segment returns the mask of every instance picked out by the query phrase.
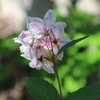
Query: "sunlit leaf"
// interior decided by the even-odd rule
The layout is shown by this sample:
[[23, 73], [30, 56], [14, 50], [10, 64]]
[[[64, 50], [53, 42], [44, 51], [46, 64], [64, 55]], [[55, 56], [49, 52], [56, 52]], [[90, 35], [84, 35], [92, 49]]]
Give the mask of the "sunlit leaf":
[[71, 94], [67, 100], [95, 100], [100, 99], [100, 85], [92, 85], [90, 86], [89, 86], [82, 88], [75, 92]]
[[68, 48], [74, 45], [80, 41], [81, 41], [89, 36], [88, 34], [87, 36], [86, 36], [82, 38], [80, 38], [76, 40], [74, 40], [64, 45], [59, 51], [57, 55], [59, 54]]

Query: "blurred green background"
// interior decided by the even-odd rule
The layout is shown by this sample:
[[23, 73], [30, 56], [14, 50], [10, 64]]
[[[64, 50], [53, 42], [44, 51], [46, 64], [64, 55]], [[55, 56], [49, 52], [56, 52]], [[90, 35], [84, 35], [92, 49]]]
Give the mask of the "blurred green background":
[[[55, 7], [54, 11], [57, 17], [57, 22], [61, 21], [66, 23], [67, 25], [65, 29], [65, 31], [64, 36], [68, 37], [73, 40], [76, 39], [80, 38], [86, 35], [90, 34], [90, 36], [86, 39], [78, 43], [74, 46], [72, 48], [68, 49], [64, 52], [64, 56], [62, 60], [63, 61], [57, 61], [57, 65], [60, 78], [62, 86], [63, 97], [67, 100], [68, 95], [73, 92], [77, 90], [82, 87], [89, 85], [100, 85], [100, 16], [98, 15], [94, 15], [87, 13], [79, 11], [75, 8], [74, 3], [73, 5], [69, 10], [69, 15], [66, 17], [61, 17], [61, 16], [56, 8]], [[49, 74], [43, 70], [38, 71], [38, 70], [30, 68], [28, 64], [30, 62], [24, 58], [20, 57], [19, 44], [14, 43], [14, 42], [15, 41], [11, 40], [19, 35], [19, 33], [17, 33], [10, 35], [8, 38], [4, 39], [0, 39], [0, 92], [4, 91], [9, 90], [15, 86], [16, 82], [25, 82], [24, 78], [27, 76], [37, 77], [42, 78], [47, 80], [51, 83], [58, 89], [58, 86], [57, 81], [55, 75]], [[32, 100], [32, 99], [27, 92], [25, 88], [25, 85], [23, 85], [23, 89], [21, 89], [23, 95], [21, 99], [18, 100]]]

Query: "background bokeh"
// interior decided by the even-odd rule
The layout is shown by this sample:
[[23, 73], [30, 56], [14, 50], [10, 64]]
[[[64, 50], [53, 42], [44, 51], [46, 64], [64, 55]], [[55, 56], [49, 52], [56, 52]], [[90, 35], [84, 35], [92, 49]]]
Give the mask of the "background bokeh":
[[72, 48], [69, 49], [64, 52], [64, 56], [62, 60], [63, 61], [57, 61], [57, 65], [59, 74], [61, 81], [64, 100], [67, 100], [68, 95], [82, 87], [89, 85], [100, 85], [100, 0], [51, 0], [53, 1], [47, 0], [0, 0], [0, 100], [33, 100], [28, 93], [25, 87], [26, 83], [27, 83], [25, 79], [26, 76], [37, 77], [42, 78], [49, 81], [51, 83], [58, 89], [58, 86], [57, 81], [55, 75], [49, 74], [43, 70], [38, 70], [30, 68], [28, 64], [30, 62], [24, 58], [20, 57], [19, 44], [14, 43], [12, 39], [18, 36], [22, 30], [26, 30], [26, 20], [27, 16], [39, 17], [43, 18], [44, 14], [46, 13], [48, 9], [53, 9], [57, 17], [57, 22], [60, 21], [65, 22], [67, 25], [65, 29], [65, 31], [64, 36], [68, 37], [73, 40], [76, 39], [80, 38], [86, 35], [90, 34], [90, 36], [86, 39], [78, 43]]

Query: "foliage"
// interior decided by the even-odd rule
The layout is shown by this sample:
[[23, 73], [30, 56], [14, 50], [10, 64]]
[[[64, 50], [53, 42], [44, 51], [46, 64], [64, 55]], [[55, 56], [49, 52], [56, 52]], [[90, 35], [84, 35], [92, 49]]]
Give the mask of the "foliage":
[[82, 88], [75, 92], [70, 95], [67, 100], [95, 100], [100, 99], [100, 85], [92, 85]]
[[29, 77], [26, 77], [27, 82], [28, 82], [27, 86], [26, 86], [28, 91], [32, 97], [36, 100], [59, 100], [59, 96], [56, 90], [53, 85], [42, 79]]
[[[26, 86], [28, 91], [33, 98], [33, 99], [38, 100], [59, 100], [59, 96], [54, 86], [48, 82], [42, 79], [30, 77], [26, 77], [27, 83], [27, 85]], [[91, 85], [80, 89], [75, 92], [74, 92], [69, 96], [67, 100], [93, 100], [100, 99], [100, 85]]]
[[61, 48], [57, 54], [57, 55], [66, 50], [66, 49], [71, 47], [75, 45], [75, 44], [88, 37], [89, 35], [82, 38], [76, 39], [78, 40], [73, 40], [70, 42], [66, 44]]
[[[55, 14], [56, 12], [58, 21], [63, 21], [67, 23], [67, 26], [65, 30], [65, 34], [64, 35], [69, 37], [74, 40], [84, 36], [84, 35], [91, 34], [90, 38], [89, 36], [85, 41], [82, 41], [78, 43], [72, 48], [65, 51], [63, 60], [62, 61], [58, 61], [58, 68], [60, 76], [60, 77], [62, 81], [63, 96], [65, 97], [67, 96], [66, 94], [70, 92], [70, 93], [75, 91], [79, 89], [80, 88], [85, 86], [87, 82], [87, 77], [91, 74], [99, 70], [100, 66], [99, 60], [100, 54], [100, 42], [99, 44], [100, 31], [99, 29], [100, 25], [97, 21], [97, 23], [93, 23], [96, 21], [94, 20], [98, 20], [98, 16], [89, 15], [84, 13], [78, 12], [74, 9], [67, 18], [62, 18], [56, 10], [55, 9]], [[47, 79], [54, 84], [55, 84], [56, 88], [58, 88], [57, 85], [56, 78], [55, 78], [52, 80], [51, 81], [48, 77], [44, 77], [44, 79]]]

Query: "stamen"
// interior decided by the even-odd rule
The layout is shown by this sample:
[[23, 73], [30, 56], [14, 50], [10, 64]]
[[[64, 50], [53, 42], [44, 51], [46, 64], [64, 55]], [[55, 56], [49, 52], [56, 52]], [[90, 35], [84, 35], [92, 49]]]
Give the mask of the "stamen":
[[40, 58], [37, 59], [42, 62], [43, 61], [43, 57], [42, 55]]
[[40, 49], [41, 46], [39, 44], [36, 48], [36, 49]]
[[36, 68], [36, 70], [40, 70], [43, 69], [42, 66], [40, 68]]
[[33, 45], [33, 43], [29, 44], [30, 46], [31, 48]]
[[43, 34], [46, 36], [50, 35], [49, 34], [47, 31]]
[[55, 44], [57, 44], [57, 40], [55, 38], [52, 42]]
[[43, 37], [50, 35], [49, 34], [47, 30], [45, 28], [43, 33], [40, 34], [43, 34]]

